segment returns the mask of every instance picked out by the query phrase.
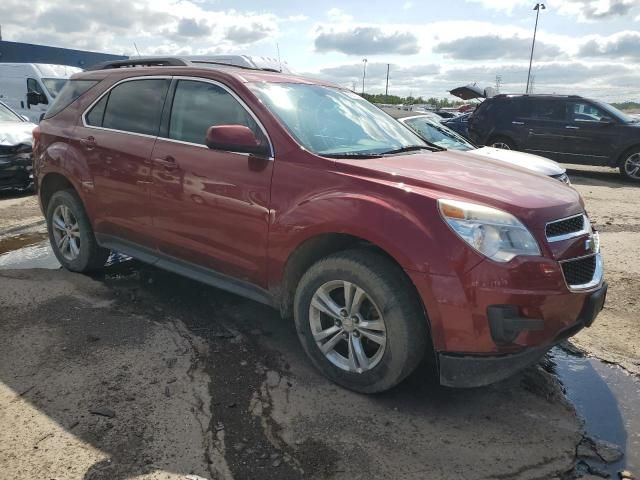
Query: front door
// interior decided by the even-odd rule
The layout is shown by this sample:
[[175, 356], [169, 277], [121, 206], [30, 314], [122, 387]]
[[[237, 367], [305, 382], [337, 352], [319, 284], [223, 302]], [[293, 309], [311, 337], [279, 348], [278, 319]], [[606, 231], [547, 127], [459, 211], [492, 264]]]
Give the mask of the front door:
[[95, 233], [111, 235], [150, 248], [154, 248], [150, 208], [148, 200], [148, 188], [151, 182], [150, 158], [160, 124], [162, 110], [170, 82], [168, 78], [138, 79], [129, 80], [118, 84], [101, 98], [84, 117], [82, 125], [75, 128], [71, 145], [86, 159], [95, 194], [88, 195], [91, 204]]
[[566, 127], [568, 134], [566, 140], [567, 146], [566, 161], [572, 163], [579, 163], [599, 165], [607, 165], [610, 157], [616, 150], [615, 146], [617, 138], [616, 120], [603, 110], [590, 102], [583, 100], [569, 100], [567, 111], [568, 117]]
[[175, 82], [171, 110], [163, 121], [163, 138], [158, 138], [152, 153], [152, 180], [151, 199], [153, 207], [153, 222], [161, 252], [170, 257], [206, 268], [265, 287], [266, 283], [266, 253], [268, 232], [270, 188], [273, 165], [273, 158], [259, 158], [241, 153], [208, 149], [204, 143], [209, 126], [240, 124], [251, 128], [257, 136], [267, 142], [266, 134], [250, 111], [224, 85], [211, 81], [181, 78]]
[[566, 147], [565, 138], [567, 134], [566, 123], [566, 104], [564, 99], [551, 97], [547, 98], [533, 97], [525, 99], [525, 118], [522, 119], [524, 126], [522, 145], [522, 150], [562, 162], [565, 158], [564, 154]]

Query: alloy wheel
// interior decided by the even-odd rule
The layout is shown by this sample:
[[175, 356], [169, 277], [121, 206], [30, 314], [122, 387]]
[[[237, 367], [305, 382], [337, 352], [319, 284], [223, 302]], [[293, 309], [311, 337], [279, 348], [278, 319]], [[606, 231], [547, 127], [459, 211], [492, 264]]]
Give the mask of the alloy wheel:
[[624, 169], [626, 174], [631, 178], [635, 180], [640, 180], [640, 152], [631, 155], [625, 160], [624, 165]]
[[60, 253], [66, 260], [71, 261], [75, 260], [80, 255], [80, 228], [77, 220], [70, 208], [61, 203], [54, 211], [52, 219], [52, 228], [55, 244]]
[[371, 298], [363, 289], [354, 283], [336, 280], [328, 282], [319, 287], [312, 298], [309, 314], [311, 332], [319, 349], [332, 364], [344, 371], [362, 373], [372, 369], [379, 363], [383, 356], [387, 342], [386, 326], [380, 311]]

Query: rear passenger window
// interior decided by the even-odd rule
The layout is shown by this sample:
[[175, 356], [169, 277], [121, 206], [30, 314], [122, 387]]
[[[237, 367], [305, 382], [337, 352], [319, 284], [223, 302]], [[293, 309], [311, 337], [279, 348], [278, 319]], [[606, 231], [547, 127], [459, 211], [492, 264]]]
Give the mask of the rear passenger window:
[[88, 114], [86, 118], [89, 125], [129, 132], [150, 135], [157, 135], [160, 123], [162, 109], [170, 81], [166, 79], [145, 79], [128, 81], [114, 87], [109, 94], [96, 104]]
[[64, 109], [91, 88], [98, 83], [98, 80], [68, 80], [65, 84], [61, 91], [55, 98], [52, 104], [46, 112], [43, 118], [47, 119], [52, 117]]
[[565, 102], [556, 100], [538, 99], [529, 99], [530, 105], [530, 113], [529, 117], [533, 119], [543, 120], [564, 121], [566, 116], [566, 109]]
[[186, 142], [205, 145], [207, 131], [210, 126], [225, 125], [244, 125], [251, 129], [257, 137], [266, 142], [260, 129], [255, 121], [247, 111], [231, 94], [221, 87], [212, 83], [186, 80], [180, 80], [177, 85], [173, 101], [168, 134], [169, 138]]

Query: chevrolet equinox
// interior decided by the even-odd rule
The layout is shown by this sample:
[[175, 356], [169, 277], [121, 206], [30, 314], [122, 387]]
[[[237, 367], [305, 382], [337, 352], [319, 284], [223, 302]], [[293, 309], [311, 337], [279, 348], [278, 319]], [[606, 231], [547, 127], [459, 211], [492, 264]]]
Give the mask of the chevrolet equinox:
[[103, 64], [71, 78], [34, 132], [34, 173], [53, 251], [65, 269], [82, 273], [103, 267], [111, 250], [278, 308], [284, 318], [293, 318], [302, 346], [315, 366], [335, 383], [362, 393], [386, 391], [408, 376], [426, 355], [434, 361], [442, 385], [475, 387], [497, 381], [540, 359], [553, 345], [593, 323], [607, 296], [598, 238], [577, 191], [563, 183], [502, 162], [426, 144], [409, 129], [352, 92], [326, 83], [273, 71], [178, 58], [141, 58]]

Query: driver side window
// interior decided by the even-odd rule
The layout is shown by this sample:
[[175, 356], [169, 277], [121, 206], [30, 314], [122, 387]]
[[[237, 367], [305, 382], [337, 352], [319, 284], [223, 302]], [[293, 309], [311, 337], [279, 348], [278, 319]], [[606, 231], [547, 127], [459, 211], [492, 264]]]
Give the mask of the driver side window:
[[28, 78], [27, 81], [27, 92], [33, 92], [37, 93], [41, 95], [41, 100], [43, 100], [39, 103], [48, 104], [48, 100], [45, 94], [43, 89], [36, 79], [32, 78]]
[[577, 102], [570, 102], [568, 110], [569, 114], [569, 120], [576, 123], [585, 122], [600, 122], [605, 117], [609, 117], [608, 114], [599, 108], [589, 103], [579, 101]]
[[176, 88], [172, 106], [169, 126], [168, 137], [177, 140], [197, 144], [206, 145], [206, 137], [208, 128], [212, 126], [225, 125], [241, 125], [246, 126], [252, 130], [258, 139], [266, 144], [267, 140], [256, 122], [246, 109], [227, 91], [218, 85], [206, 82], [191, 80], [180, 80]]

